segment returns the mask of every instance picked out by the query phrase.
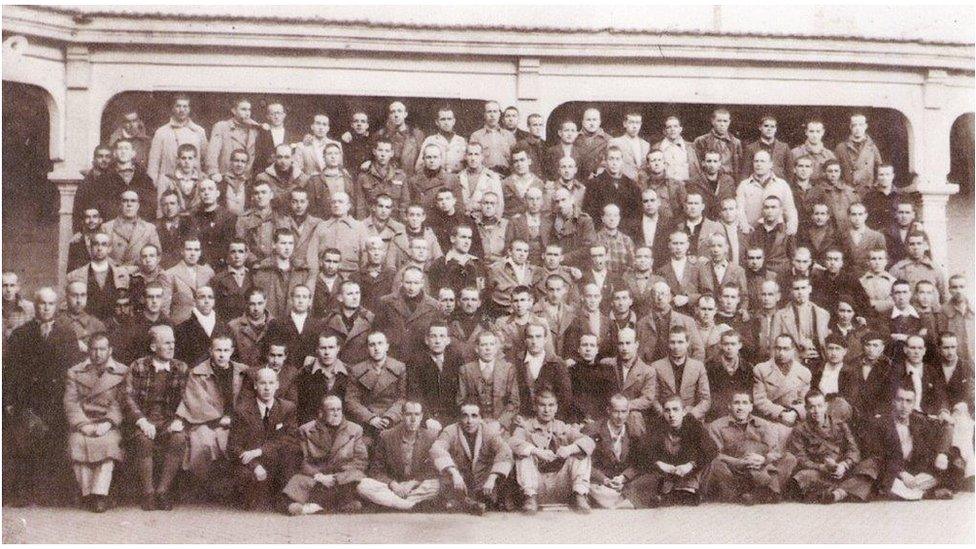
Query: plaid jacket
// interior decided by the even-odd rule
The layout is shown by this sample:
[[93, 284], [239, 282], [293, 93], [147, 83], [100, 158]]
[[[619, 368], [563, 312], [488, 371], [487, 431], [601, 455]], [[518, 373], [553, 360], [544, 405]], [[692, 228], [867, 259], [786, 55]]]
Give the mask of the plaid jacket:
[[[152, 385], [154, 369], [151, 355], [136, 359], [130, 366], [126, 377], [127, 397], [125, 405], [125, 414], [133, 423], [146, 416], [143, 410], [147, 403]], [[171, 369], [170, 384], [168, 388], [166, 397], [167, 403], [165, 418], [160, 418], [168, 422], [175, 418], [175, 413], [183, 395], [188, 376], [188, 367], [184, 362], [173, 359], [170, 365]]]

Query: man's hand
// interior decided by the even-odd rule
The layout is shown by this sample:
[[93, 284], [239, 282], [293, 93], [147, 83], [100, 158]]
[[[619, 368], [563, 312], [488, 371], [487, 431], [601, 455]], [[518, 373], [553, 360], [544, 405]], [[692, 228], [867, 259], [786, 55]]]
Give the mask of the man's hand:
[[551, 451], [552, 450], [535, 448], [533, 452], [534, 455], [543, 461], [547, 463], [554, 461], [556, 458], [556, 454]]
[[155, 425], [151, 423], [148, 419], [144, 418], [140, 418], [136, 423], [145, 436], [151, 440], [154, 440], [156, 433], [156, 429]]
[[493, 474], [489, 474], [483, 486], [482, 491], [485, 496], [490, 496], [493, 492], [495, 488], [497, 477], [497, 475]]
[[898, 476], [906, 486], [910, 489], [914, 489], [916, 484], [916, 478], [912, 475], [906, 471], [902, 471]]
[[218, 173], [214, 173], [208, 178], [212, 181], [216, 183], [220, 183], [222, 180], [222, 175]]
[[440, 422], [432, 418], [428, 418], [426, 421], [426, 428], [430, 431], [435, 432], [439, 432], [442, 430], [442, 426]]
[[376, 428], [381, 430], [385, 428], [384, 420], [385, 419], [379, 416], [376, 416], [369, 420], [369, 424]]
[[948, 458], [945, 453], [941, 453], [936, 456], [934, 465], [938, 470], [943, 471], [948, 468]]
[[574, 445], [566, 445], [558, 448], [556, 454], [559, 458], [566, 459], [578, 452], [578, 448]]
[[766, 461], [764, 456], [754, 453], [750, 453], [745, 456], [744, 459], [749, 467], [757, 469], [763, 465]]
[[569, 267], [568, 271], [570, 275], [573, 279], [578, 281], [582, 279], [582, 272], [579, 268], [573, 267]]
[[740, 318], [744, 322], [749, 322], [751, 318], [751, 316], [747, 309], [742, 309], [739, 313]]
[[255, 459], [261, 456], [263, 452], [260, 448], [249, 450], [242, 452], [240, 458], [241, 462], [246, 465]]
[[681, 307], [687, 304], [689, 300], [688, 296], [683, 294], [678, 294], [673, 297], [673, 304], [678, 307]]
[[792, 425], [796, 422], [798, 415], [795, 410], [784, 410], [780, 415], [780, 417], [784, 423], [788, 425]]
[[93, 432], [94, 436], [103, 436], [109, 432], [112, 428], [112, 424], [108, 422], [103, 421], [94, 425]]
[[267, 472], [263, 466], [259, 464], [255, 467], [254, 472], [255, 477], [257, 481], [265, 481], [267, 478]]
[[832, 474], [835, 479], [840, 479], [845, 475], [848, 470], [848, 466], [846, 462], [841, 462], [836, 465]]
[[609, 486], [615, 490], [620, 491], [624, 486], [626, 479], [622, 474], [617, 476], [610, 479], [610, 484]]
[[393, 493], [399, 497], [404, 498], [408, 494], [408, 490], [401, 484], [394, 480], [391, 480], [388, 487]]
[[79, 431], [86, 436], [96, 436], [95, 434], [96, 424], [86, 424], [79, 427]]
[[172, 433], [182, 432], [184, 429], [184, 425], [182, 420], [178, 418], [175, 418], [168, 427], [168, 431]]
[[463, 477], [457, 468], [450, 468], [449, 471], [452, 479], [452, 483], [454, 490], [462, 492], [466, 492], [466, 485], [464, 481]]
[[88, 350], [88, 346], [86, 341], [83, 339], [79, 339], [78, 342], [78, 347], [80, 351], [80, 352], [85, 353], [87, 354]]
[[222, 427], [229, 427], [231, 424], [231, 417], [229, 416], [223, 416], [219, 421], [219, 425]]
[[948, 410], [944, 409], [939, 413], [938, 417], [941, 421], [950, 425], [954, 425], [955, 421], [951, 414]]
[[666, 463], [662, 461], [657, 461], [655, 464], [663, 473], [668, 474], [673, 474], [675, 468], [673, 465]]
[[523, 427], [525, 423], [526, 420], [520, 415], [515, 415], [512, 422], [513, 424], [513, 430], [518, 427]]
[[331, 488], [337, 484], [335, 477], [336, 475], [319, 473], [315, 475], [314, 479], [322, 485], [327, 488]]
[[674, 472], [677, 476], [682, 477], [688, 475], [691, 471], [693, 467], [693, 463], [686, 463], [675, 467]]

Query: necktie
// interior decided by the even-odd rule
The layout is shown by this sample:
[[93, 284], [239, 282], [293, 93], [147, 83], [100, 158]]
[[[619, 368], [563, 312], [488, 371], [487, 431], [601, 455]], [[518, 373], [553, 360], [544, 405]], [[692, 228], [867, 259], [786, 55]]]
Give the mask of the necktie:
[[49, 322], [45, 323], [41, 323], [41, 332], [44, 338], [47, 339], [50, 335], [52, 328], [53, 323]]
[[267, 430], [270, 424], [270, 419], [271, 407], [269, 406], [265, 409], [263, 419], [263, 423], [265, 430]]

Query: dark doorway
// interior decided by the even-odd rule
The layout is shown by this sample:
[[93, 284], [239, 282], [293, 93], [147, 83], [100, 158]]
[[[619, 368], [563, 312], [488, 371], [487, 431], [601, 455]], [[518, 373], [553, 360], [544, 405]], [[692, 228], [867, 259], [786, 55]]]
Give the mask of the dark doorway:
[[974, 118], [974, 113], [968, 113], [958, 117], [951, 128], [950, 141], [950, 173], [947, 180], [960, 185], [960, 195], [972, 196], [974, 187], [974, 139]]
[[38, 286], [56, 283], [56, 275], [59, 194], [55, 186], [48, 180], [47, 175], [51, 168], [49, 149], [50, 137], [50, 123], [45, 91], [35, 86], [4, 81], [2, 85], [3, 96], [2, 107], [3, 148], [2, 163], [3, 173], [2, 184], [3, 200], [2, 223], [3, 247], [3, 268], [18, 271], [25, 296]]

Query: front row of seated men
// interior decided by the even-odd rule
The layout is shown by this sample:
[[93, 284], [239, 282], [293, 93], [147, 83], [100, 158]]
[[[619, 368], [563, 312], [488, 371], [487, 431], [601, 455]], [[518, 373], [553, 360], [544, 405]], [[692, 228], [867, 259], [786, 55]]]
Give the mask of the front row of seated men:
[[[707, 424], [683, 390], [662, 395], [644, 390], [662, 372], [641, 362], [629, 328], [618, 333], [619, 355], [613, 366], [623, 380], [606, 402], [601, 419], [570, 424], [553, 381], [537, 377], [528, 394], [529, 406], [497, 395], [507, 390], [511, 369], [497, 376], [502, 360], [491, 366], [494, 339], [489, 331], [479, 339], [479, 360], [469, 364], [476, 379], [463, 381], [455, 412], [444, 427], [424, 409], [432, 399], [406, 394], [401, 363], [387, 357], [385, 335], [374, 331], [368, 338], [370, 359], [353, 368], [345, 400], [330, 389], [316, 393], [313, 418], [301, 418], [293, 395], [284, 396], [282, 381], [292, 367], [283, 359], [249, 367], [231, 360], [234, 340], [224, 334], [212, 337], [209, 357], [192, 368], [174, 358], [174, 329], [162, 325], [151, 328], [150, 354], [126, 366], [114, 360], [109, 338], [100, 332], [89, 337], [86, 360], [69, 369], [64, 397], [71, 464], [85, 504], [96, 513], [107, 510], [115, 465], [125, 463], [139, 476], [142, 509], [172, 509], [174, 484], [181, 469], [189, 472], [187, 480], [250, 510], [274, 506], [291, 514], [357, 511], [364, 505], [397, 510], [455, 510], [481, 515], [488, 509], [520, 508], [531, 515], [543, 504], [568, 503], [579, 512], [589, 512], [591, 501], [604, 508], [646, 508], [669, 504], [697, 504], [705, 499], [752, 504], [795, 497], [803, 501], [831, 503], [847, 499], [868, 500], [874, 493], [902, 499], [949, 498], [961, 472], [950, 460], [951, 432], [949, 425], [916, 411], [917, 386], [910, 382], [895, 385], [880, 413], [851, 424], [829, 411], [840, 397], [810, 389], [793, 405], [790, 425], [754, 415], [753, 390], [732, 389], [727, 414]], [[312, 374], [336, 369], [333, 337], [325, 333], [319, 353], [306, 364]], [[696, 363], [679, 356], [687, 341], [680, 326], [670, 331], [670, 363], [690, 370]], [[785, 335], [777, 337], [778, 355], [787, 356], [792, 339]], [[125, 461], [123, 438], [130, 439], [131, 457]], [[464, 395], [464, 382], [473, 385], [474, 394]], [[281, 350], [272, 343], [268, 357]], [[510, 415], [509, 427], [497, 419]]]

